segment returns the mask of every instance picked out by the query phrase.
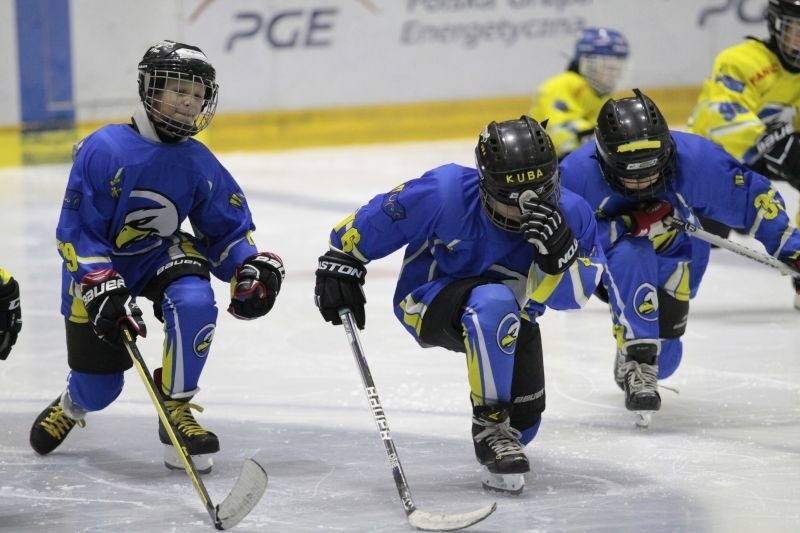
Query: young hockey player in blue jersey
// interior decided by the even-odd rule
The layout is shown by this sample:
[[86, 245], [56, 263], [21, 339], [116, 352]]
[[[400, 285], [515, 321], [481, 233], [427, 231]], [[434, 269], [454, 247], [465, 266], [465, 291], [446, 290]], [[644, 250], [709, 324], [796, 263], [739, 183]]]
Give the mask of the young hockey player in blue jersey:
[[609, 276], [604, 280], [606, 295], [611, 305], [613, 325], [617, 343], [614, 376], [617, 383], [624, 390], [626, 408], [635, 411], [639, 425], [648, 425], [651, 413], [661, 408], [656, 379], [668, 378], [678, 368], [682, 355], [681, 337], [686, 330], [690, 299], [696, 295], [708, 263], [710, 244], [664, 225], [664, 220], [670, 216], [699, 225], [697, 217], [702, 216], [748, 232], [763, 244], [768, 253], [800, 270], [800, 233], [792, 226], [781, 197], [765, 177], [747, 168], [717, 145], [697, 135], [670, 130], [660, 111], [651, 99], [635, 88], [633, 97], [609, 100], [600, 111], [594, 142], [579, 149], [561, 162], [563, 186], [586, 198], [597, 216], [600, 238], [607, 257]]
[[537, 318], [547, 309], [580, 309], [594, 291], [606, 262], [598, 242], [593, 214], [581, 197], [560, 188], [556, 155], [551, 140], [539, 123], [524, 115], [518, 120], [490, 123], [481, 134], [476, 149], [477, 169], [447, 163], [376, 197], [335, 226], [330, 236], [330, 250], [319, 259], [314, 299], [325, 321], [341, 324], [339, 313], [344, 307], [352, 311], [359, 329], [365, 325], [365, 297], [363, 289], [367, 264], [405, 246], [405, 258], [393, 300], [396, 318], [422, 347], [437, 346], [466, 354], [473, 409], [472, 432], [477, 459], [484, 467], [482, 481], [487, 488], [519, 494], [530, 466], [523, 447], [536, 436], [545, 402], [541, 338]]
[[19, 284], [7, 271], [0, 267], [0, 360], [5, 360], [8, 356], [14, 344], [15, 344], [22, 325], [20, 301]]
[[[61, 311], [65, 318], [68, 362], [70, 367], [66, 389], [36, 418], [30, 433], [30, 444], [38, 454], [48, 454], [61, 444], [76, 423], [84, 427], [87, 412], [102, 410], [115, 400], [123, 388], [123, 372], [133, 365], [121, 342], [122, 327], [142, 337], [147, 333], [135, 297], [151, 299], [157, 317], [163, 322], [165, 335], [162, 365], [153, 375], [171, 416], [200, 472], [211, 471], [211, 455], [219, 450], [218, 437], [195, 421], [190, 400], [198, 391], [199, 378], [210, 351], [217, 318], [217, 309], [209, 274], [232, 284], [229, 312], [237, 318], [250, 320], [264, 315], [272, 308], [284, 277], [283, 263], [276, 254], [258, 251], [251, 238], [254, 225], [244, 195], [231, 175], [203, 144], [191, 138], [209, 125], [217, 105], [218, 89], [214, 69], [199, 47], [163, 40], [148, 49], [138, 67], [140, 105], [129, 124], [107, 125], [77, 144], [57, 230], [58, 249], [63, 259], [63, 287]], [[170, 468], [183, 469], [160, 420], [158, 436], [166, 446], [165, 463]], [[181, 230], [182, 223], [188, 219], [193, 233]]]

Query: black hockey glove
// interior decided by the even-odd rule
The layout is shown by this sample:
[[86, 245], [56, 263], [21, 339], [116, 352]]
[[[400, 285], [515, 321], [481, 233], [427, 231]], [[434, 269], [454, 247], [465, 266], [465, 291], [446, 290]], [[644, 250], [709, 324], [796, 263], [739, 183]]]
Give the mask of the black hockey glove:
[[0, 360], [5, 360], [8, 356], [13, 345], [15, 344], [22, 325], [19, 286], [16, 280], [12, 278], [0, 287]]
[[238, 319], [251, 320], [266, 315], [273, 307], [285, 276], [285, 270], [281, 258], [276, 254], [268, 252], [261, 252], [248, 257], [237, 270], [231, 284], [231, 301], [228, 312]]
[[127, 327], [134, 336], [146, 337], [146, 326], [142, 318], [142, 313], [126, 286], [124, 281], [113, 269], [99, 269], [86, 274], [81, 281], [81, 297], [95, 332], [101, 339], [111, 344], [117, 344], [121, 342], [122, 334], [122, 328]]
[[536, 247], [537, 253], [534, 261], [545, 274], [558, 274], [568, 269], [577, 258], [578, 244], [571, 230], [567, 224], [557, 206], [538, 200], [522, 201], [522, 208], [521, 229], [526, 239]]
[[795, 188], [800, 189], [800, 134], [794, 132], [791, 125], [785, 126], [771, 126], [760, 136], [756, 143], [756, 147], [760, 156], [760, 161], [757, 161], [753, 168], [763, 173], [772, 179], [786, 181]]
[[325, 320], [335, 325], [342, 323], [339, 311], [344, 308], [348, 308], [354, 315], [358, 328], [363, 330], [365, 323], [365, 310], [364, 306], [366, 302], [363, 286], [365, 282], [366, 269], [363, 263], [342, 252], [331, 250], [319, 258], [318, 267], [316, 271], [315, 302]]

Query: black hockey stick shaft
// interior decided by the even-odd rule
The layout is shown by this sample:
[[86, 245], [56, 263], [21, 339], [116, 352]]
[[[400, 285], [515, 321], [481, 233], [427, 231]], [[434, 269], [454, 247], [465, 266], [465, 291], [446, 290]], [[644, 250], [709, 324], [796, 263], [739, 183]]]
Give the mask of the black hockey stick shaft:
[[413, 513], [416, 508], [399, 458], [377, 390], [368, 365], [365, 356], [358, 332], [355, 319], [350, 309], [341, 309], [340, 315], [352, 352], [357, 364], [370, 408], [388, 457], [397, 490], [407, 516]]
[[800, 273], [781, 261], [769, 255], [753, 250], [748, 247], [708, 232], [686, 221], [668, 215], [664, 220], [665, 224], [670, 227], [687, 233], [692, 236], [704, 241], [748, 258], [760, 263], [776, 269], [783, 273], [796, 279], [800, 279]]
[[221, 530], [217, 517], [216, 509], [202, 481], [186, 445], [169, 417], [168, 410], [162, 398], [157, 392], [157, 386], [136, 344], [133, 336], [128, 328], [123, 328], [123, 342], [135, 366], [156, 409], [159, 418], [163, 424], [176, 451], [181, 460], [188, 475], [199, 495], [216, 528]]

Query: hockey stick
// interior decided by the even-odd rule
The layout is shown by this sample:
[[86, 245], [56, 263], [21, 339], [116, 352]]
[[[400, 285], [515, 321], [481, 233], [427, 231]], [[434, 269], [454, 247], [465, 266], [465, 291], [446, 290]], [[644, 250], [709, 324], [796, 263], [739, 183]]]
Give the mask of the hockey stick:
[[668, 215], [664, 220], [665, 225], [670, 227], [687, 233], [701, 240], [754, 260], [760, 263], [776, 269], [783, 273], [796, 279], [800, 279], [800, 273], [781, 261], [769, 255], [753, 250], [748, 247], [719, 236], [715, 235], [700, 228], [695, 225], [680, 219]]
[[246, 459], [240, 475], [227, 497], [218, 505], [214, 505], [204, 485], [183, 439], [176, 429], [168, 414], [168, 410], [162, 398], [156, 391], [157, 386], [141, 354], [129, 329], [123, 327], [123, 343], [135, 365], [138, 372], [175, 449], [217, 530], [227, 530], [238, 524], [254, 507], [260, 500], [267, 486], [268, 477], [263, 467], [253, 459]]
[[388, 456], [395, 484], [410, 525], [417, 529], [427, 531], [451, 531], [465, 528], [480, 522], [494, 512], [496, 508], [496, 502], [487, 506], [471, 512], [447, 515], [430, 513], [417, 509], [413, 501], [407, 481], [393, 440], [391, 436], [387, 420], [376, 388], [363, 351], [353, 314], [349, 309], [343, 308], [339, 313], [356, 362], [359, 369], [369, 405]]

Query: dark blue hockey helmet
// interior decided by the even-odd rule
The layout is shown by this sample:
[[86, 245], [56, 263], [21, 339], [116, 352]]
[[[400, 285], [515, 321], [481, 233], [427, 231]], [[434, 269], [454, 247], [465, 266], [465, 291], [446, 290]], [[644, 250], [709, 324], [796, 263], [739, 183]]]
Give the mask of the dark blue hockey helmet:
[[623, 75], [626, 67], [629, 54], [629, 45], [627, 40], [619, 31], [608, 28], [587, 27], [582, 30], [575, 46], [574, 59], [578, 71], [588, 82], [597, 93], [602, 95], [611, 93]]

